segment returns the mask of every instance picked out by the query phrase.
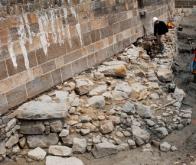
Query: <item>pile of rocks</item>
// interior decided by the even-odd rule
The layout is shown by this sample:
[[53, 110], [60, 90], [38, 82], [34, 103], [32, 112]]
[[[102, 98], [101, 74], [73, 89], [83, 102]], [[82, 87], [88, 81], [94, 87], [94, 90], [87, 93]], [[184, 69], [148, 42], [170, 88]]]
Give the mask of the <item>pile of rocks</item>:
[[0, 133], [4, 135], [0, 144], [0, 154], [2, 160], [6, 155], [12, 158], [19, 156], [25, 157], [29, 160], [42, 160], [46, 158], [46, 165], [55, 164], [57, 161], [67, 165], [73, 164], [82, 165], [82, 161], [72, 156], [75, 154], [82, 154], [90, 151], [95, 158], [99, 158], [113, 154], [123, 150], [133, 149], [142, 145], [151, 143], [159, 147], [161, 151], [174, 151], [175, 147], [165, 143], [160, 143], [161, 140], [174, 130], [182, 128], [191, 122], [191, 109], [182, 109], [181, 106], [185, 94], [182, 89], [177, 88], [170, 94], [165, 86], [171, 86], [172, 80], [172, 75], [171, 66], [174, 54], [174, 32], [170, 32], [169, 36], [165, 39], [166, 47], [165, 53], [151, 60], [144, 50], [140, 47], [132, 46], [119, 55], [88, 72], [84, 72], [61, 85], [57, 86], [57, 89], [43, 95], [32, 101], [26, 103], [17, 109], [14, 114], [15, 118], [11, 119], [7, 124], [2, 124]]

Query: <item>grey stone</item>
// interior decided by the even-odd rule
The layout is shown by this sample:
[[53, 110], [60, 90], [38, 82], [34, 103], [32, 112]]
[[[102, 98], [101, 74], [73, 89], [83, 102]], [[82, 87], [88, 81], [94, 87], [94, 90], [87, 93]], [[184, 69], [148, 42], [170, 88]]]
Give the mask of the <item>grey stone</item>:
[[150, 134], [145, 130], [137, 126], [133, 125], [132, 128], [132, 133], [135, 138], [138, 138], [142, 140], [147, 143], [150, 139]]
[[129, 150], [129, 144], [125, 143], [121, 143], [121, 144], [117, 146], [117, 150], [120, 151], [125, 151]]
[[73, 138], [69, 136], [67, 137], [61, 137], [62, 141], [65, 146], [72, 147], [73, 145]]
[[17, 110], [17, 116], [15, 116], [19, 119], [30, 120], [37, 120], [54, 119], [61, 119], [66, 117], [67, 116], [68, 108], [65, 104], [57, 103], [48, 103], [37, 101], [31, 101], [29, 102], [24, 104], [20, 107]]
[[72, 146], [73, 153], [85, 153], [87, 145], [87, 143], [86, 139], [74, 138], [73, 141], [73, 148]]
[[5, 142], [0, 142], [0, 154], [1, 156], [6, 154]]
[[101, 133], [106, 134], [110, 133], [114, 130], [114, 126], [112, 121], [109, 120], [101, 122], [100, 127], [100, 129]]
[[89, 94], [91, 96], [99, 95], [107, 91], [107, 85], [100, 85], [90, 91]]
[[100, 108], [100, 109], [105, 107], [105, 98], [102, 96], [94, 96], [88, 99], [88, 103], [91, 107], [92, 106], [96, 108]]
[[48, 154], [51, 154], [55, 156], [71, 156], [72, 154], [72, 149], [68, 147], [64, 146], [55, 145], [51, 145], [49, 148], [48, 152], [50, 153]]
[[68, 101], [70, 105], [70, 106], [74, 107], [78, 107], [80, 104], [80, 100], [78, 96], [74, 93], [72, 92], [69, 96]]
[[87, 115], [83, 116], [81, 116], [80, 119], [81, 122], [84, 123], [85, 123], [89, 122], [93, 119]]
[[30, 135], [36, 135], [43, 134], [45, 130], [45, 127], [43, 123], [41, 122], [30, 122], [32, 121], [28, 122], [28, 121], [26, 122], [22, 122], [20, 128], [20, 132], [21, 134]]
[[160, 150], [164, 152], [166, 152], [170, 151], [171, 147], [171, 146], [168, 142], [164, 142], [160, 144]]
[[153, 113], [150, 107], [148, 106], [142, 105], [144, 104], [137, 103], [136, 106], [136, 112], [143, 118], [153, 118], [153, 116], [154, 118]]
[[134, 140], [130, 139], [126, 142], [128, 142], [129, 146], [131, 149], [136, 148], [136, 144]]
[[123, 107], [123, 111], [129, 115], [134, 114], [135, 114], [136, 111], [135, 108], [134, 104], [128, 101], [128, 103], [127, 101]]
[[57, 134], [56, 133], [52, 133], [48, 135], [32, 135], [27, 137], [27, 142], [30, 148], [34, 148], [38, 147], [45, 148], [49, 147], [51, 145], [55, 145], [57, 144], [59, 139], [58, 138]]
[[117, 84], [115, 88], [115, 91], [118, 91], [126, 93], [128, 96], [131, 94], [132, 90], [131, 86], [126, 82], [121, 82], [117, 83]]
[[117, 146], [116, 146], [113, 144], [108, 142], [104, 142], [102, 143], [96, 144], [94, 149], [92, 151], [93, 156], [96, 158], [100, 158], [112, 155], [117, 153], [118, 151]]
[[8, 148], [12, 148], [14, 145], [18, 143], [19, 139], [19, 138], [18, 134], [14, 134], [16, 135], [12, 135], [8, 140], [6, 143], [6, 147]]
[[172, 71], [170, 69], [164, 68], [159, 68], [156, 73], [157, 77], [159, 80], [159, 81], [164, 82], [171, 82], [173, 77]]
[[46, 156], [46, 152], [42, 149], [38, 147], [34, 149], [30, 151], [29, 151], [27, 155], [28, 155], [28, 157], [34, 160], [41, 161], [39, 160], [44, 160], [45, 156]]
[[127, 63], [123, 61], [115, 60], [111, 61], [102, 62], [104, 63], [102, 64], [108, 66], [121, 65], [127, 65]]
[[127, 99], [128, 97], [127, 93], [120, 91], [112, 91], [112, 99], [114, 100], [118, 100], [119, 101]]
[[77, 94], [82, 95], [86, 94], [92, 89], [93, 83], [93, 82], [87, 79], [78, 79], [74, 80], [76, 81], [76, 90]]
[[59, 135], [59, 137], [67, 137], [69, 134], [69, 130], [67, 129], [63, 129]]
[[14, 129], [14, 127], [16, 124], [17, 120], [14, 118], [12, 119], [8, 122], [6, 127], [5, 130], [7, 132], [11, 130], [13, 127]]
[[50, 96], [46, 95], [43, 95], [38, 98], [41, 102], [46, 102], [47, 103], [52, 102], [52, 98]]
[[166, 128], [164, 127], [160, 127], [155, 130], [157, 134], [159, 137], [159, 138], [163, 138], [167, 136], [168, 134], [168, 132]]
[[74, 157], [66, 158], [59, 157], [55, 156], [47, 156], [46, 159], [46, 165], [84, 165], [82, 161], [79, 159]]
[[171, 151], [173, 152], [178, 150], [176, 146], [171, 146]]
[[17, 145], [12, 148], [12, 152], [15, 153], [15, 154], [20, 152], [20, 147]]
[[69, 96], [69, 92], [68, 91], [64, 91], [60, 90], [62, 91], [55, 91], [55, 95], [57, 100], [58, 100], [62, 103], [65, 103], [67, 100]]
[[127, 70], [125, 65], [119, 64], [121, 65], [115, 65], [105, 66], [99, 67], [98, 71], [102, 73], [106, 76], [118, 77], [122, 78], [126, 77], [127, 73]]
[[90, 133], [90, 129], [81, 129], [80, 132], [82, 136], [86, 135]]
[[151, 127], [155, 125], [155, 122], [149, 119], [146, 119], [146, 121], [147, 125]]
[[59, 120], [54, 121], [50, 122], [50, 126], [51, 132], [57, 133], [61, 132], [63, 128], [63, 123]]
[[25, 137], [21, 137], [23, 138], [19, 139], [19, 146], [22, 148], [24, 148], [26, 144], [26, 138]]

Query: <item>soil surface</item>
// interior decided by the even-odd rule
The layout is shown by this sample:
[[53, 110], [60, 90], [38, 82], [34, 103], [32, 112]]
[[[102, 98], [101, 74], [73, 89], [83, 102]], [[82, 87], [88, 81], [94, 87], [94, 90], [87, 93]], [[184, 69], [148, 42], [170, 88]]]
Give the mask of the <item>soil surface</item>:
[[[164, 139], [162, 140], [168, 142], [173, 145], [175, 145], [178, 149], [178, 151], [165, 153], [161, 152], [157, 148], [153, 148], [152, 147], [153, 151], [144, 151], [140, 148], [125, 152], [121, 152], [115, 155], [101, 159], [95, 159], [89, 154], [82, 155], [78, 155], [79, 158], [83, 160], [85, 165], [174, 165], [172, 164], [179, 165], [196, 165], [196, 84], [192, 83], [192, 76], [187, 69], [188, 64], [190, 63], [191, 55], [186, 52], [187, 58], [181, 58], [181, 56], [184, 56], [184, 53], [178, 55], [175, 62], [177, 63], [178, 69], [175, 70], [175, 82], [178, 86], [186, 91], [187, 95], [183, 102], [183, 106], [188, 107], [186, 106], [193, 107], [192, 124], [188, 126], [182, 130], [174, 132]], [[23, 159], [19, 159], [15, 162], [3, 162], [2, 165], [43, 165], [45, 162], [27, 162]], [[182, 26], [185, 26], [185, 28], [196, 28], [196, 25], [192, 24], [196, 21], [196, 16], [189, 16], [191, 17], [186, 17], [182, 23]], [[184, 60], [179, 61], [179, 57]], [[186, 29], [186, 32], [189, 33], [189, 30]], [[193, 25], [188, 27], [185, 25], [189, 25]]]

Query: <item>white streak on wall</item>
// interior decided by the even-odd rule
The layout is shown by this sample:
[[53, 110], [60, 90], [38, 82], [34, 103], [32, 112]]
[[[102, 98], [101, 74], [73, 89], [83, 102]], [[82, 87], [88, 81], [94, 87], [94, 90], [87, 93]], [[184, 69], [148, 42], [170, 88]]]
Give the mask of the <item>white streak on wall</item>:
[[74, 17], [77, 18], [77, 15], [75, 9], [72, 7], [70, 7], [71, 12]]
[[16, 55], [14, 51], [14, 47], [13, 42], [9, 42], [8, 45], [8, 51], [9, 53], [14, 67], [17, 68]]
[[82, 39], [81, 28], [79, 23], [76, 24], [76, 29], [79, 36], [81, 45], [83, 45]]
[[27, 28], [29, 39], [29, 43], [32, 44], [32, 34], [30, 29], [29, 22], [27, 16], [27, 14], [24, 14], [23, 16], [25, 23], [26, 28]]
[[20, 25], [18, 30], [19, 40], [20, 45], [21, 49], [25, 64], [26, 69], [28, 70], [29, 68], [29, 63], [28, 54], [25, 46], [26, 40], [26, 34], [24, 26], [24, 24], [22, 16], [20, 18]]
[[70, 28], [68, 24], [66, 27], [66, 31], [68, 40], [69, 46], [72, 47], [71, 37], [70, 30]]
[[51, 18], [50, 19], [51, 23], [52, 35], [54, 44], [55, 43], [57, 43], [57, 38], [58, 40], [56, 32], [56, 23], [54, 10], [51, 10], [50, 12]]
[[49, 45], [47, 40], [46, 33], [45, 33], [42, 21], [43, 19], [41, 15], [39, 18], [38, 16], [38, 20], [40, 35], [40, 39], [41, 45], [45, 54], [46, 56], [48, 52], [48, 47]]

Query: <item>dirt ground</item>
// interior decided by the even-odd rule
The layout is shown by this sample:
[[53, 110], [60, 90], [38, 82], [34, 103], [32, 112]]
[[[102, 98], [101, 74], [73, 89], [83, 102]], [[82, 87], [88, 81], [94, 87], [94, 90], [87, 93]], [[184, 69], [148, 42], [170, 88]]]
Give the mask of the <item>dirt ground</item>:
[[[184, 89], [187, 93], [187, 97], [184, 99], [183, 106], [188, 106], [193, 107], [192, 124], [188, 126], [182, 130], [174, 132], [162, 141], [166, 141], [173, 145], [175, 145], [178, 149], [178, 151], [165, 153], [161, 152], [156, 148], [152, 148], [154, 151], [143, 151], [141, 147], [130, 151], [121, 152], [116, 155], [100, 159], [95, 159], [89, 154], [82, 155], [78, 155], [79, 158], [83, 160], [85, 165], [196, 165], [196, 98], [192, 94], [189, 89], [190, 86], [184, 83], [184, 74], [178, 73], [175, 80], [179, 87]], [[0, 164], [5, 165], [43, 165], [45, 162], [36, 162], [28, 163], [23, 159], [19, 159], [15, 162], [4, 162]], [[191, 92], [195, 92], [196, 96], [196, 90]], [[188, 74], [187, 77], [191, 77]]]

